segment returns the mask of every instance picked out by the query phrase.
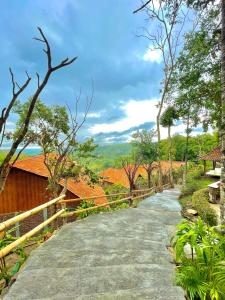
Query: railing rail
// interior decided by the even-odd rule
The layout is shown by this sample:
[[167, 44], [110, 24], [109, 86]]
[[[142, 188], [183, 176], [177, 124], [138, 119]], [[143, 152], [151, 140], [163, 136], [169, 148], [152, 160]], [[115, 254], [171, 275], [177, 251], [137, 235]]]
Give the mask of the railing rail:
[[34, 208], [30, 210], [20, 214], [1, 223], [0, 224], [0, 232], [13, 225], [37, 213], [54, 204], [55, 204], [65, 197], [65, 195], [62, 195], [58, 197], [41, 205]]
[[[60, 204], [62, 208], [53, 215], [43, 222], [10, 244], [0, 250], [0, 259], [4, 258], [8, 254], [14, 249], [52, 222], [59, 217], [63, 217], [63, 224], [65, 224], [65, 220], [69, 217], [78, 215], [82, 213], [92, 211], [102, 207], [109, 207], [113, 205], [125, 202], [128, 202], [131, 207], [133, 203], [136, 200], [144, 198], [154, 193], [158, 189], [155, 187], [152, 188], [139, 190], [133, 190], [128, 197], [123, 198], [118, 200], [110, 201], [106, 203], [83, 209], [76, 210], [69, 212], [66, 209], [66, 204], [68, 203], [85, 200], [88, 200], [105, 197], [122, 196], [130, 194], [128, 193], [119, 193], [108, 195], [102, 195], [84, 198], [70, 199], [64, 199], [65, 195], [62, 195], [28, 211], [27, 211], [16, 216], [1, 223], [0, 224], [0, 232], [5, 231], [9, 227], [37, 213], [55, 204]], [[170, 184], [163, 185], [163, 189], [170, 187]], [[143, 194], [136, 196], [135, 194], [145, 192]]]

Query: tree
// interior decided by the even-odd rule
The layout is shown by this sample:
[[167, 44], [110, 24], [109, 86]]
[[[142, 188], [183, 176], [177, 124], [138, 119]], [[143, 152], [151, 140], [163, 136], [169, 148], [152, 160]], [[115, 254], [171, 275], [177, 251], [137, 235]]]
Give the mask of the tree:
[[[170, 103], [178, 109], [181, 119], [186, 126], [185, 168], [184, 177], [184, 183], [185, 183], [187, 171], [187, 164], [189, 157], [189, 145], [190, 135], [194, 127], [201, 123], [204, 131], [207, 131], [209, 126], [218, 127], [221, 121], [221, 105], [220, 62], [218, 53], [220, 51], [218, 46], [220, 37], [218, 30], [218, 20], [219, 10], [217, 5], [213, 5], [208, 9], [204, 11], [201, 10], [201, 19], [197, 14], [195, 25], [190, 32], [185, 35], [185, 40], [183, 48], [180, 53], [176, 63], [170, 84], [170, 99], [174, 99]], [[191, 4], [196, 7], [197, 1]]]
[[[216, 24], [216, 28], [213, 31], [212, 37], [213, 39], [216, 35], [220, 42], [221, 43], [217, 43], [219, 49], [217, 50], [216, 54], [219, 59], [219, 67], [218, 72], [222, 75], [217, 77], [220, 81], [220, 87], [219, 92], [220, 98], [220, 102], [217, 108], [215, 115], [219, 121], [219, 128], [221, 145], [222, 161], [221, 175], [220, 198], [220, 208], [221, 222], [223, 223], [225, 220], [225, 1], [221, 0], [219, 4], [215, 1], [211, 0], [187, 0], [188, 5], [192, 6], [198, 11], [202, 14], [209, 11], [207, 10], [212, 10], [216, 7], [220, 16], [220, 18], [214, 16], [214, 23]], [[211, 33], [210, 27], [206, 29]], [[220, 22], [217, 21], [220, 20]], [[217, 113], [220, 112], [220, 114]]]
[[174, 126], [174, 121], [178, 119], [178, 113], [176, 109], [172, 106], [168, 106], [161, 116], [160, 123], [163, 127], [167, 127], [168, 129], [168, 150], [169, 148], [168, 155], [170, 164], [169, 173], [170, 183], [173, 188], [174, 185], [173, 178], [172, 155], [172, 148], [171, 131], [171, 127]]
[[135, 154], [140, 160], [142, 165], [146, 171], [148, 178], [148, 186], [150, 189], [151, 185], [151, 178], [152, 172], [156, 167], [157, 166], [153, 163], [157, 161], [157, 154], [156, 143], [152, 142], [155, 135], [155, 131], [154, 130], [146, 131], [148, 130], [144, 130], [136, 132], [132, 135], [133, 141], [132, 139], [132, 144], [134, 148]]
[[[161, 87], [161, 98], [158, 105], [158, 111], [156, 123], [157, 123], [157, 133], [158, 145], [160, 145], [161, 136], [160, 131], [160, 119], [163, 107], [164, 104], [168, 96], [168, 91], [169, 85], [171, 81], [173, 72], [174, 71], [178, 48], [179, 48], [179, 38], [183, 33], [184, 25], [186, 18], [187, 14], [182, 10], [183, 6], [183, 1], [181, 0], [164, 1], [160, 0], [160, 1], [153, 0], [144, 2], [142, 6], [133, 12], [136, 13], [143, 10], [146, 12], [148, 19], [151, 23], [152, 33], [146, 28], [143, 29], [143, 34], [138, 35], [147, 38], [150, 43], [150, 48], [161, 52], [163, 63], [163, 79]], [[157, 148], [158, 154], [158, 162], [159, 182], [159, 186], [162, 187], [162, 173], [160, 161], [160, 147]]]
[[[24, 122], [18, 133], [16, 138], [13, 142], [10, 149], [6, 155], [4, 159], [0, 165], [0, 193], [3, 191], [7, 177], [9, 173], [10, 167], [10, 162], [19, 147], [23, 141], [26, 135], [28, 130], [31, 117], [37, 101], [39, 96], [46, 86], [50, 77], [54, 72], [71, 64], [78, 58], [76, 57], [72, 59], [67, 58], [63, 60], [58, 64], [54, 66], [52, 64], [52, 56], [51, 49], [50, 45], [41, 28], [37, 27], [41, 37], [36, 38], [34, 39], [42, 43], [47, 48], [43, 49], [47, 57], [47, 69], [43, 77], [43, 80], [41, 80], [40, 75], [36, 72], [37, 78], [37, 87], [31, 99], [27, 113], [24, 119]], [[14, 74], [10, 67], [10, 71], [12, 86], [12, 97], [9, 102], [8, 106], [3, 108], [0, 119], [0, 147], [1, 147], [6, 136], [6, 124], [17, 99], [27, 87], [31, 80], [31, 78], [26, 71], [27, 78], [25, 82], [21, 85], [18, 84], [15, 78]], [[17, 159], [19, 156], [17, 154]]]
[[130, 194], [134, 189], [135, 191], [135, 182], [136, 176], [138, 169], [139, 168], [141, 163], [140, 161], [134, 153], [131, 156], [127, 157], [122, 157], [121, 160], [122, 168], [123, 168], [126, 175], [128, 179], [129, 183]]
[[[49, 173], [48, 182], [48, 195], [52, 198], [57, 197], [61, 191], [60, 183], [64, 185], [63, 193], [65, 193], [68, 179], [72, 177], [75, 181], [82, 177], [88, 177], [85, 175], [92, 175], [84, 165], [84, 160], [91, 156], [96, 147], [90, 139], [83, 143], [79, 143], [77, 140], [77, 133], [85, 121], [90, 105], [92, 98], [87, 102], [87, 106], [85, 111], [83, 119], [79, 124], [77, 120], [77, 111], [74, 117], [70, 109], [64, 106], [55, 105], [53, 106], [47, 106], [40, 100], [37, 101], [34, 111], [30, 120], [30, 126], [24, 139], [24, 146], [33, 143], [40, 146], [44, 155], [44, 163]], [[19, 119], [17, 123], [17, 128], [13, 135], [13, 139], [16, 139], [19, 131], [29, 108], [31, 99], [24, 104], [18, 103], [17, 104], [14, 111], [19, 114]]]
[[222, 159], [221, 178], [220, 199], [220, 212], [221, 222], [224, 223], [225, 221], [225, 0], [221, 0], [221, 104], [222, 108], [221, 129], [221, 145]]

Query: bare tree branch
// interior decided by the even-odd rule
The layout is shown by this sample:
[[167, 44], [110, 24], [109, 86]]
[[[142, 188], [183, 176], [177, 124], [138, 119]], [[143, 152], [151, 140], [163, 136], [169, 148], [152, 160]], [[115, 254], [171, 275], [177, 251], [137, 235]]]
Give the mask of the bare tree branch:
[[[40, 83], [40, 77], [36, 73], [38, 80], [38, 84], [37, 88], [34, 93], [31, 101], [22, 127], [17, 136], [13, 142], [11, 148], [4, 159], [0, 166], [0, 192], [3, 190], [5, 183], [9, 170], [9, 163], [16, 151], [18, 147], [23, 141], [26, 135], [32, 114], [38, 98], [43, 90], [46, 86], [50, 77], [54, 71], [69, 65], [73, 63], [77, 58], [77, 57], [70, 59], [67, 58], [63, 60], [59, 64], [52, 68], [52, 61], [51, 48], [48, 41], [40, 27], [37, 28], [42, 38], [33, 38], [40, 42], [45, 44], [46, 49], [43, 49], [47, 56], [47, 69], [42, 81]], [[31, 79], [26, 71], [27, 79], [25, 83], [21, 87], [17, 92], [16, 89], [16, 85], [13, 72], [10, 68], [13, 96], [7, 108], [2, 111], [2, 115], [0, 121], [0, 132], [1, 134], [3, 129], [10, 112], [18, 97], [24, 90], [28, 85]]]
[[145, 9], [147, 5], [151, 3], [152, 0], [148, 0], [150, 1], [145, 2], [142, 6], [133, 11], [134, 14], [144, 9], [144, 7]]

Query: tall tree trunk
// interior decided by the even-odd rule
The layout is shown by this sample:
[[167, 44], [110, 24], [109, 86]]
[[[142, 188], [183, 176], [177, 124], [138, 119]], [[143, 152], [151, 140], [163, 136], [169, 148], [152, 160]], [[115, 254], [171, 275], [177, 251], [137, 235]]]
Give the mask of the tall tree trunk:
[[151, 172], [149, 169], [147, 173], [148, 177], [148, 188], [151, 188]]
[[160, 118], [163, 104], [161, 100], [159, 111], [157, 117], [157, 138], [158, 144], [157, 149], [158, 171], [158, 188], [160, 192], [162, 189], [162, 176], [161, 161], [160, 144], [161, 140], [160, 129]]
[[190, 129], [189, 127], [190, 125], [190, 117], [188, 113], [186, 128], [186, 137], [185, 152], [185, 167], [183, 179], [183, 185], [187, 184], [186, 183], [186, 180], [188, 168], [188, 149], [189, 139], [190, 131], [189, 133]]
[[221, 177], [220, 198], [220, 214], [221, 222], [224, 223], [224, 213], [225, 207], [224, 209], [225, 189], [225, 0], [221, 0], [221, 27], [222, 25], [221, 32], [221, 102], [222, 110], [221, 131], [221, 146], [222, 160]]
[[171, 126], [168, 126], [168, 138], [169, 148], [168, 150], [170, 167], [169, 170], [169, 179], [171, 187], [174, 187], [173, 176], [172, 160], [172, 147], [171, 132]]

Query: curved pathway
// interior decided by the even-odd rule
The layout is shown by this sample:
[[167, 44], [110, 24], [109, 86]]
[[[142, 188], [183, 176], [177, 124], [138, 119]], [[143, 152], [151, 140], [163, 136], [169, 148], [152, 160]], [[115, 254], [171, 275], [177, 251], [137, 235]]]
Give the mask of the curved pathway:
[[181, 218], [179, 213], [180, 209], [177, 199], [179, 192], [175, 190], [168, 190], [150, 197], [141, 202], [137, 208], [120, 210], [116, 212], [93, 215], [83, 220], [65, 225], [51, 238], [33, 252], [4, 300], [20, 300], [43, 299], [49, 300], [96, 299], [107, 300], [111, 299], [132, 300], [142, 299], [161, 300], [185, 300], [182, 289], [173, 285], [174, 269], [171, 257], [166, 247], [169, 243], [170, 237]]

